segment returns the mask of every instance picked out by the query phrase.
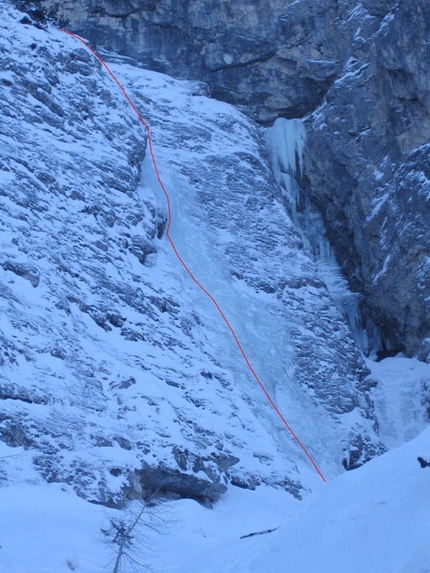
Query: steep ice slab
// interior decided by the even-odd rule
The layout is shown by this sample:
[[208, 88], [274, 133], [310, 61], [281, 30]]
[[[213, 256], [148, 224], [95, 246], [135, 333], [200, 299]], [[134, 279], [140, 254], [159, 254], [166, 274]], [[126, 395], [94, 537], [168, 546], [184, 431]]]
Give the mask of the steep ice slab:
[[[361, 446], [350, 456], [347, 447], [323, 421], [325, 406], [336, 416], [342, 412], [350, 433], [361, 424], [358, 405], [364, 406], [366, 398], [354, 395], [360, 377], [360, 360], [345, 326], [319, 278], [311, 257], [283, 207], [273, 194], [276, 187], [264, 158], [263, 133], [230, 107], [206, 98], [189, 88], [187, 92], [170, 78], [151, 75], [123, 66], [114, 68], [122, 75], [135, 74], [132, 84], [135, 101], [140, 101], [157, 141], [156, 155], [161, 174], [171, 196], [173, 220], [171, 234], [181, 254], [198, 280], [216, 297], [243, 343], [252, 363], [269, 389], [288, 414], [289, 419], [312, 443], [316, 436], [327, 435], [321, 442], [309, 447], [321, 457], [325, 438], [340, 452], [344, 448], [345, 463], [354, 465], [361, 456], [355, 457]], [[254, 384], [228, 331], [212, 305], [183, 273], [188, 286], [184, 285], [200, 312], [209, 313], [204, 323], [212, 332], [216, 353], [234, 374], [235, 380], [249, 393]], [[156, 189], [158, 185], [147, 163], [142, 173], [142, 184]], [[314, 331], [323, 332], [337, 342], [328, 349], [326, 343], [316, 339]], [[367, 421], [361, 435], [372, 433], [372, 422]], [[264, 406], [257, 387], [256, 411]], [[159, 190], [159, 200], [163, 206], [165, 199]], [[164, 103], [162, 107], [156, 103], [156, 96]], [[177, 262], [171, 253], [172, 269]], [[307, 411], [312, 411], [312, 416], [302, 416]], [[181, 144], [176, 144], [179, 135]]]
[[[293, 384], [294, 357], [283, 315], [283, 302], [259, 286], [250, 286], [239, 280], [241, 267], [237, 260], [232, 271], [222, 250], [235, 239], [235, 235], [225, 227], [219, 232], [213, 220], [209, 225], [201, 215], [201, 207], [190, 199], [190, 194], [180, 175], [170, 167], [164, 180], [168, 184], [173, 216], [170, 234], [180, 255], [185, 261], [195, 277], [216, 300], [235, 332], [254, 369], [289, 422], [295, 430], [299, 420], [309, 416], [318, 427], [318, 435], [299, 435], [310, 450], [321, 455], [324, 448], [321, 432], [326, 436], [333, 431], [326, 426], [325, 417], [311, 396]], [[258, 480], [282, 480], [294, 472], [295, 458], [304, 458], [295, 441], [278, 418], [251, 374], [228, 328], [212, 301], [195, 285], [179, 263], [168, 242], [160, 242], [157, 253], [155, 273], [174, 278], [182, 292], [186, 293], [191, 305], [198, 316], [199, 328], [192, 331], [195, 344], [203, 348], [210, 343], [213, 365], [208, 364], [210, 378], [221, 368], [229, 373], [229, 378], [256, 418], [251, 430], [253, 434], [242, 438], [252, 442], [252, 456], [268, 467], [260, 468]], [[239, 468], [246, 475], [254, 464], [242, 454], [240, 462], [230, 471], [235, 483], [247, 484], [239, 475]], [[142, 194], [149, 182], [152, 189], [157, 189], [152, 166], [146, 159], [142, 171]], [[329, 467], [336, 472], [335, 466], [326, 458]], [[165, 173], [166, 164], [161, 160], [159, 164]], [[263, 281], [264, 266], [258, 278]], [[159, 199], [163, 203], [165, 199], [160, 192]], [[257, 477], [250, 475], [250, 484]], [[251, 247], [242, 242], [244, 250]], [[339, 444], [337, 456], [342, 456]], [[245, 412], [238, 413], [241, 419]], [[226, 432], [220, 428], [220, 435]], [[337, 439], [332, 435], [333, 442]]]

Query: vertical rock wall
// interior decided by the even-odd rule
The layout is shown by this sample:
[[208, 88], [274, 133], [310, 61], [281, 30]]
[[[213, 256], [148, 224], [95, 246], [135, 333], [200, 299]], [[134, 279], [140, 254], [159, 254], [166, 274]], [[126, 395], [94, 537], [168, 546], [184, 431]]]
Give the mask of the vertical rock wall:
[[[341, 68], [344, 51], [337, 29], [337, 4], [336, 0], [295, 2], [280, 0], [192, 0], [177, 1], [173, 0], [124, 1], [66, 0], [59, 5], [55, 0], [43, 0], [43, 5], [49, 8], [58, 7], [59, 16], [68, 20], [68, 28], [83, 35], [97, 45], [137, 59], [150, 68], [187, 79], [196, 79], [209, 83], [213, 97], [238, 105], [263, 123], [270, 123], [278, 116], [297, 117], [308, 113], [318, 105]], [[323, 34], [331, 36], [329, 41], [322, 41]]]
[[430, 313], [428, 295], [430, 284], [428, 258], [430, 254], [429, 201], [430, 68], [430, 4], [424, 0], [402, 2], [382, 20], [372, 16], [361, 6], [355, 13], [356, 22], [376, 21], [378, 25], [376, 32], [368, 37], [360, 36], [358, 25], [352, 48], [352, 53], [343, 74], [330, 89], [323, 104], [309, 119], [306, 158], [306, 190], [323, 214], [330, 238], [352, 287], [366, 294], [364, 312], [371, 315], [391, 340], [395, 350], [404, 350], [425, 359], [429, 351], [426, 339], [430, 333]]

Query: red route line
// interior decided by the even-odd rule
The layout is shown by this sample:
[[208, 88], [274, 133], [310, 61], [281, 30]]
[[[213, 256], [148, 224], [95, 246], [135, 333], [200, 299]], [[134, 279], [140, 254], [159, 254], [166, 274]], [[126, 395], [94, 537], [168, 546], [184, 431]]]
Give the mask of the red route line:
[[61, 31], [78, 40], [95, 56], [108, 72], [122, 92], [145, 128], [147, 133], [150, 153], [158, 182], [165, 196], [167, 202], [168, 216], [168, 223], [165, 233], [170, 243], [177, 258], [195, 284], [202, 290], [213, 303], [230, 331], [243, 357], [247, 366], [271, 405], [285, 426], [307, 457], [323, 481], [327, 482], [316, 463], [311, 456], [285, 419], [256, 373], [251, 364], [233, 328], [216, 300], [194, 276], [180, 255], [169, 233], [172, 219], [170, 200], [169, 195], [161, 179], [153, 150], [151, 134], [149, 126], [138, 110], [135, 106], [128, 94], [111, 70], [100, 56], [80, 37], [60, 27]]

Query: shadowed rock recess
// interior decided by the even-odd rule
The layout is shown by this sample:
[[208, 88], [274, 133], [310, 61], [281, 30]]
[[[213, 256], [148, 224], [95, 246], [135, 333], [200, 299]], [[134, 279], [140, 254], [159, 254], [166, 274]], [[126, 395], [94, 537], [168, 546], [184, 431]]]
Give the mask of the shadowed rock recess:
[[232, 103], [264, 125], [279, 117], [306, 117], [308, 133], [303, 184], [303, 198], [312, 201], [323, 215], [329, 238], [352, 289], [362, 294], [363, 324], [369, 318], [380, 327], [386, 345], [379, 350], [393, 353], [400, 350], [426, 360], [430, 350], [430, 306], [427, 294], [430, 285], [428, 257], [430, 249], [428, 202], [428, 150], [425, 146], [429, 139], [430, 5], [427, 0], [298, 0], [182, 0], [66, 0], [60, 4], [55, 0], [43, 0], [44, 7], [57, 7], [60, 16], [69, 20], [68, 28], [81, 34], [94, 44], [139, 60], [144, 66], [180, 77], [207, 82], [213, 97]]

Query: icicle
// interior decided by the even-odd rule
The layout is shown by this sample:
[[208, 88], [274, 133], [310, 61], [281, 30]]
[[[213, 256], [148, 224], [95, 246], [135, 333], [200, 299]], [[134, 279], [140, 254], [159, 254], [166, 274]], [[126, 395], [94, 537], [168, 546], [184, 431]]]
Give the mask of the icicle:
[[275, 177], [282, 190], [291, 210], [291, 215], [294, 223], [298, 224], [297, 215], [297, 206], [299, 199], [299, 187], [296, 178], [297, 174], [301, 175], [303, 170], [303, 153], [306, 137], [305, 127], [302, 121], [297, 119], [287, 120], [279, 117], [268, 131], [268, 146], [272, 155], [272, 164]]

